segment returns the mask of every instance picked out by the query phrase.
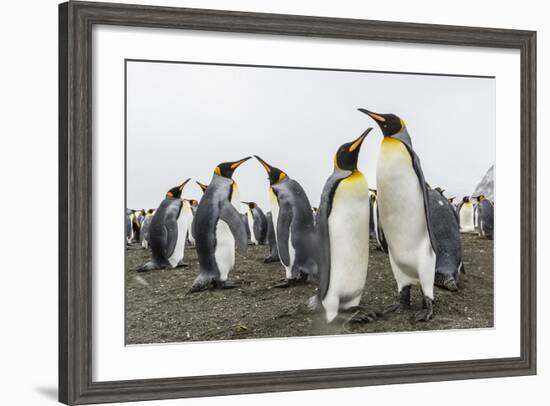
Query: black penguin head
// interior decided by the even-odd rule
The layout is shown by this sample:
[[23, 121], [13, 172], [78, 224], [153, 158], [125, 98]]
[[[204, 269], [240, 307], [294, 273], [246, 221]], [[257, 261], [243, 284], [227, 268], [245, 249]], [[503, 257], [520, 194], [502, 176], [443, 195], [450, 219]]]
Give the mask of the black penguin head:
[[270, 185], [273, 185], [283, 180], [289, 176], [284, 172], [278, 168], [274, 167], [270, 165], [257, 155], [253, 155], [262, 165], [266, 171], [269, 177]]
[[166, 194], [166, 198], [170, 198], [177, 199], [181, 198], [182, 192], [184, 187], [190, 179], [189, 177], [188, 179], [184, 181], [181, 185], [171, 188]]
[[470, 202], [470, 197], [468, 196], [464, 196], [462, 200], [463, 203], [467, 203]]
[[208, 185], [200, 183], [199, 181], [196, 181], [196, 183], [201, 189], [203, 193], [205, 192], [208, 186]]
[[154, 213], [154, 209], [148, 209], [147, 213], [149, 214], [153, 214]]
[[251, 209], [253, 209], [258, 205], [254, 202], [247, 202], [243, 201], [241, 203], [245, 204]]
[[443, 194], [445, 190], [446, 189], [442, 189], [441, 187], [435, 187], [437, 188], [433, 189], [443, 196]]
[[221, 163], [215, 168], [214, 172], [216, 175], [231, 179], [234, 172], [240, 165], [251, 158], [250, 156], [237, 161]]
[[403, 120], [399, 117], [393, 114], [378, 114], [362, 108], [357, 109], [363, 113], [368, 115], [376, 121], [385, 137], [390, 137], [398, 133], [405, 128], [405, 124]]
[[339, 148], [335, 155], [334, 159], [334, 163], [336, 167], [341, 169], [353, 171], [353, 170], [357, 169], [357, 164], [359, 152], [362, 144], [364, 140], [369, 133], [372, 129], [372, 127], [366, 130], [362, 135], [355, 140], [344, 144]]

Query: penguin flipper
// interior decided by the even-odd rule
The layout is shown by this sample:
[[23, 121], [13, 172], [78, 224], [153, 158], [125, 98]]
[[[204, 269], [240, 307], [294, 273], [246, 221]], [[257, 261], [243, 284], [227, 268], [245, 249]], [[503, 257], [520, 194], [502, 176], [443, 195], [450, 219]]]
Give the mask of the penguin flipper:
[[162, 249], [163, 258], [167, 259], [173, 254], [177, 241], [178, 230], [177, 217], [176, 217], [181, 209], [181, 204], [177, 213], [168, 213], [165, 220], [164, 227], [165, 233], [163, 233], [165, 238], [163, 242]]
[[243, 255], [245, 255], [247, 250], [247, 235], [245, 223], [242, 219], [241, 215], [232, 204], [228, 201], [224, 201], [221, 205], [220, 210], [220, 219], [227, 223], [235, 239], [236, 247], [239, 252]]
[[290, 265], [289, 241], [290, 231], [290, 227], [292, 220], [292, 209], [289, 204], [281, 204], [279, 208], [279, 212], [278, 216], [276, 233], [277, 237], [277, 246], [279, 253], [279, 257], [282, 263], [287, 266]]

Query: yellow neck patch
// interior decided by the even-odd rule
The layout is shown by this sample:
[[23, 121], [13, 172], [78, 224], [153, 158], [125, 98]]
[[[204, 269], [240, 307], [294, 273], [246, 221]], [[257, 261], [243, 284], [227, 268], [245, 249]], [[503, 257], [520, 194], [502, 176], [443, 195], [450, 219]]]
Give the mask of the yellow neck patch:
[[223, 176], [221, 174], [221, 171], [219, 167], [217, 166], [214, 171], [215, 174], [219, 176]]
[[172, 192], [167, 192], [166, 195], [167, 198], [173, 198], [174, 196]]

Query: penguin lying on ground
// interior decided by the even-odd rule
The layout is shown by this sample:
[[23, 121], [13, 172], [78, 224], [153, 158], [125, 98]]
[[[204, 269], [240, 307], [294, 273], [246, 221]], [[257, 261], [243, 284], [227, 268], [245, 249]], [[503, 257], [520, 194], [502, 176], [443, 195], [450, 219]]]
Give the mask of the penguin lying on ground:
[[472, 202], [469, 196], [464, 196], [461, 203], [457, 206], [457, 210], [459, 218], [460, 226], [460, 232], [466, 233], [470, 233], [475, 232], [474, 217], [474, 207]]
[[247, 207], [247, 211], [246, 215], [247, 219], [247, 226], [249, 227], [249, 231], [250, 241], [255, 245], [263, 245], [265, 242], [267, 230], [267, 221], [264, 213], [258, 205], [254, 202], [243, 202]]
[[146, 214], [141, 224], [140, 234], [141, 244], [143, 248], [147, 249], [149, 245], [149, 234], [150, 224], [152, 220], [154, 213], [155, 209], [149, 209]]
[[266, 213], [267, 230], [266, 235], [266, 241], [270, 247], [270, 256], [264, 259], [264, 263], [280, 262], [277, 245], [275, 233], [274, 229], [274, 225], [271, 210]]
[[410, 136], [402, 119], [392, 114], [379, 114], [363, 109], [358, 109], [376, 121], [384, 136], [381, 146], [377, 166], [377, 180], [378, 208], [380, 212], [380, 218], [388, 245], [390, 264], [399, 289], [400, 303], [387, 311], [401, 310], [410, 308], [410, 285], [420, 284], [423, 294], [423, 309], [415, 314], [416, 321], [428, 321], [433, 313], [435, 268], [436, 262], [436, 240], [432, 233], [428, 193], [419, 159], [412, 147]]
[[[329, 324], [338, 316], [339, 310], [349, 310], [358, 308], [366, 282], [369, 256], [369, 223], [370, 217], [368, 181], [361, 171], [357, 169], [357, 160], [362, 143], [372, 128], [369, 128], [356, 140], [343, 144], [337, 151], [334, 158], [334, 170], [326, 182], [322, 192], [316, 227], [319, 246], [318, 263], [319, 285], [317, 297], [325, 310], [326, 320]], [[351, 321], [370, 321], [376, 315], [357, 312]]]
[[460, 274], [464, 268], [462, 263], [463, 249], [459, 228], [457, 213], [447, 199], [443, 194], [443, 190], [437, 188], [428, 190], [429, 196], [431, 221], [433, 232], [437, 242], [435, 277], [435, 285], [448, 290], [453, 291], [458, 290], [458, 285]]
[[200, 271], [189, 292], [194, 292], [210, 288], [231, 288], [236, 287], [235, 283], [228, 280], [229, 272], [233, 269], [235, 262], [235, 244], [240, 252], [246, 253], [247, 244], [246, 229], [239, 210], [240, 204], [238, 185], [232, 178], [233, 173], [239, 166], [251, 157], [247, 157], [238, 161], [222, 163], [216, 167], [211, 181], [206, 189], [197, 209], [194, 222], [195, 241], [200, 267]]
[[269, 189], [272, 217], [280, 260], [286, 271], [286, 280], [274, 287], [286, 287], [307, 281], [308, 276], [317, 274], [316, 253], [314, 245], [314, 222], [310, 203], [305, 192], [298, 182], [292, 179], [284, 172], [277, 168], [270, 165], [261, 158], [255, 155], [256, 159], [261, 163], [268, 175], [270, 185]]
[[477, 228], [476, 230], [479, 236], [492, 240], [494, 237], [494, 205], [483, 195], [478, 196], [478, 203], [476, 207], [477, 221]]
[[161, 203], [154, 214], [149, 227], [149, 240], [152, 251], [152, 256], [151, 260], [144, 264], [138, 271], [150, 271], [155, 269], [174, 268], [178, 266], [184, 257], [184, 247], [190, 220], [191, 211], [188, 203], [181, 199], [182, 190], [189, 180], [188, 179], [180, 185], [171, 189], [166, 193], [166, 197]]

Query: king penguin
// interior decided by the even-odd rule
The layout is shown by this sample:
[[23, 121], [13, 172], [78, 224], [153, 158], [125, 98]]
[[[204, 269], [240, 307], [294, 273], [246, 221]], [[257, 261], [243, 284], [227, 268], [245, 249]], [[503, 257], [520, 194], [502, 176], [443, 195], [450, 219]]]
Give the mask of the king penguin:
[[261, 163], [268, 175], [270, 185], [269, 190], [269, 196], [276, 241], [280, 260], [286, 270], [286, 280], [274, 287], [286, 287], [307, 281], [308, 275], [317, 275], [316, 251], [314, 247], [314, 221], [310, 203], [306, 194], [300, 184], [281, 170], [270, 165], [256, 154], [256, 159]]
[[247, 210], [246, 216], [247, 220], [247, 224], [249, 228], [250, 238], [252, 244], [257, 245], [263, 245], [265, 242], [267, 230], [267, 221], [264, 213], [258, 205], [254, 202], [241, 202], [247, 205]]
[[133, 228], [133, 212], [132, 210], [127, 208], [126, 210], [125, 217], [126, 238], [126, 243], [127, 245], [131, 245], [131, 243], [134, 237]]
[[184, 187], [190, 179], [188, 179], [180, 185], [174, 187], [167, 192], [165, 198], [158, 207], [154, 214], [149, 227], [149, 239], [152, 251], [152, 256], [151, 260], [144, 264], [139, 271], [148, 271], [156, 269], [173, 268], [177, 267], [184, 256], [184, 247], [190, 220], [190, 215], [191, 211], [188, 203], [180, 198]]
[[363, 109], [358, 109], [376, 121], [384, 136], [380, 150], [377, 165], [377, 182], [378, 206], [381, 221], [388, 246], [388, 250], [391, 267], [396, 280], [400, 298], [400, 303], [390, 310], [406, 309], [410, 307], [410, 287], [415, 284], [420, 284], [423, 295], [423, 309], [415, 314], [416, 321], [428, 321], [433, 313], [435, 268], [436, 262], [436, 241], [433, 235], [430, 219], [428, 190], [421, 167], [418, 155], [414, 152], [410, 136], [403, 120], [394, 114], [379, 114]]
[[196, 184], [200, 187], [202, 192], [204, 193], [206, 190], [208, 186], [208, 185], [202, 183], [198, 181], [196, 181]]
[[476, 207], [478, 222], [477, 231], [479, 236], [492, 240], [494, 237], [494, 208], [492, 203], [483, 195], [478, 196], [478, 203]]
[[233, 268], [235, 263], [235, 245], [242, 254], [246, 253], [247, 244], [246, 229], [239, 210], [240, 204], [238, 184], [232, 179], [233, 172], [243, 163], [252, 157], [247, 157], [238, 161], [222, 163], [215, 168], [212, 179], [199, 203], [194, 220], [195, 241], [200, 267], [200, 271], [189, 292], [195, 292], [213, 287], [218, 288], [231, 288], [236, 287], [235, 283], [227, 280], [229, 273]]
[[146, 214], [142, 222], [141, 228], [140, 232], [141, 244], [144, 249], [147, 249], [149, 245], [150, 238], [149, 237], [149, 231], [151, 222], [154, 215], [155, 210], [153, 209], [149, 209]]
[[474, 215], [474, 206], [469, 196], [464, 196], [461, 203], [457, 206], [457, 210], [459, 218], [460, 224], [460, 232], [465, 233], [471, 233], [475, 232]]
[[264, 263], [280, 262], [277, 245], [274, 228], [273, 220], [271, 210], [266, 213], [267, 230], [266, 235], [266, 241], [270, 247], [270, 255], [264, 259]]
[[443, 194], [443, 190], [439, 188], [429, 189], [430, 214], [433, 230], [433, 234], [437, 241], [435, 277], [435, 285], [451, 291], [457, 291], [460, 274], [464, 272], [464, 266], [462, 261], [463, 253], [463, 246], [460, 236], [458, 216], [451, 204]]
[[370, 218], [369, 197], [369, 189], [366, 177], [357, 167], [358, 157], [362, 143], [372, 128], [368, 128], [360, 137], [339, 147], [334, 157], [334, 170], [326, 182], [321, 195], [316, 227], [319, 245], [318, 273], [319, 277], [318, 299], [324, 308], [327, 323], [333, 322], [339, 311], [358, 308], [366, 282], [369, 256], [369, 222]]
[[191, 211], [191, 215], [190, 226], [188, 231], [187, 240], [190, 246], [195, 246], [195, 242], [194, 233], [193, 229], [194, 219], [198, 205], [198, 201], [194, 199], [186, 199], [190, 206]]

